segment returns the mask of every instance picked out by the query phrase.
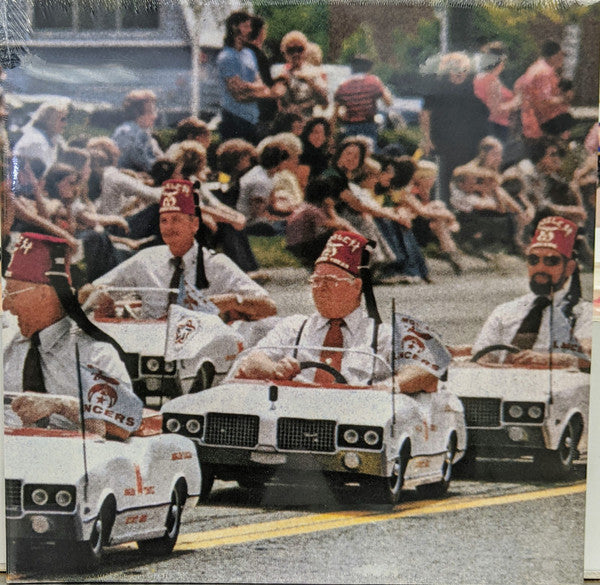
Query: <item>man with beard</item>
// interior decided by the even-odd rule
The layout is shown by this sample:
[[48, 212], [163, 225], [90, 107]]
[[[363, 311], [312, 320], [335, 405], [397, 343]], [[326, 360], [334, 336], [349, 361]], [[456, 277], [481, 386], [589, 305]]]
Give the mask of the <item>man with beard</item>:
[[[497, 344], [513, 345], [521, 351], [505, 356], [505, 363], [537, 367], [548, 367], [551, 361], [553, 367], [585, 366], [585, 361], [589, 362], [592, 332], [592, 304], [582, 300], [577, 262], [573, 259], [573, 249], [576, 237], [577, 225], [559, 215], [541, 219], [527, 251], [527, 258], [530, 293], [497, 307], [487, 319], [472, 348], [473, 355], [485, 347]], [[501, 351], [489, 353], [485, 358], [489, 361], [502, 361]]]

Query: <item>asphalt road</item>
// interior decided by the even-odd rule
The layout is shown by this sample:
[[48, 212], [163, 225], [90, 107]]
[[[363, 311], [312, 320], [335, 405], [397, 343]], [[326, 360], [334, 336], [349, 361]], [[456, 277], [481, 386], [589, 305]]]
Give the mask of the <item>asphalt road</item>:
[[[164, 582], [187, 583], [252, 582], [276, 583], [394, 583], [559, 585], [582, 584], [583, 574], [583, 545], [585, 465], [579, 462], [572, 477], [566, 482], [543, 482], [528, 461], [508, 462], [478, 460], [474, 477], [454, 479], [447, 497], [436, 501], [419, 499], [415, 492], [405, 491], [403, 501], [394, 508], [377, 507], [362, 501], [358, 488], [348, 487], [337, 500], [324, 484], [297, 486], [274, 484], [261, 494], [239, 488], [235, 482], [217, 482], [206, 505], [187, 510], [175, 553], [163, 559], [144, 559], [133, 544], [109, 549], [100, 572], [83, 576], [66, 573], [53, 562], [39, 564], [39, 572], [21, 576], [19, 580], [36, 582], [42, 577], [69, 582]], [[471, 343], [486, 316], [497, 304], [527, 291], [522, 262], [501, 258], [488, 275], [478, 265], [459, 278], [453, 277], [442, 264], [434, 264], [434, 284], [399, 287], [377, 287], [376, 293], [383, 318], [389, 318], [392, 297], [400, 311], [412, 314], [436, 328], [447, 343]], [[308, 284], [292, 283], [284, 274], [267, 285], [283, 314], [312, 311]], [[584, 275], [585, 297], [590, 298], [591, 275]], [[298, 271], [287, 276], [297, 280]]]

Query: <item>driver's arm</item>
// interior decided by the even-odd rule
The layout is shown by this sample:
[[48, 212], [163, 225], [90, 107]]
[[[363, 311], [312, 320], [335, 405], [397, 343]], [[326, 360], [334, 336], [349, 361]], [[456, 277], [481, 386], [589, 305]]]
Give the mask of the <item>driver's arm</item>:
[[219, 309], [221, 315], [223, 315], [228, 322], [240, 319], [249, 320], [256, 320], [275, 315], [277, 311], [274, 301], [269, 296], [244, 295], [229, 293], [210, 296], [210, 299]]
[[[19, 417], [25, 425], [31, 425], [44, 418], [54, 414], [60, 415], [77, 425], [80, 425], [80, 410], [78, 401], [75, 397], [52, 395], [26, 392], [14, 398], [11, 404], [11, 408]], [[102, 436], [106, 435], [104, 421], [92, 419], [86, 419], [86, 430], [96, 433]]]
[[589, 359], [581, 358], [573, 354], [561, 352], [554, 352], [551, 354], [547, 352], [542, 352], [531, 350], [524, 350], [518, 353], [508, 355], [505, 362], [521, 366], [528, 366], [548, 368], [551, 360], [552, 367], [559, 368], [577, 368], [582, 370], [589, 369], [590, 365]]
[[255, 351], [248, 355], [241, 363], [235, 375], [237, 378], [260, 379], [269, 379], [290, 380], [300, 373], [299, 361], [291, 357], [285, 357], [278, 361], [273, 360], [265, 353], [261, 351]]
[[408, 394], [413, 394], [423, 391], [429, 393], [437, 391], [438, 378], [433, 374], [424, 369], [419, 366], [413, 365], [407, 365], [396, 374], [395, 378], [401, 393]]

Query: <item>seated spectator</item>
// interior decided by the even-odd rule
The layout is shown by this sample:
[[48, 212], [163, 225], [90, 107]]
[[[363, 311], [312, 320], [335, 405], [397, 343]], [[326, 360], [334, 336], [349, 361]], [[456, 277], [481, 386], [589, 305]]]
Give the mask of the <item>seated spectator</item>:
[[262, 236], [281, 235], [285, 232], [285, 218], [301, 203], [303, 196], [297, 180], [291, 171], [296, 167], [301, 149], [301, 144], [297, 138], [290, 134], [283, 133], [263, 140], [258, 146], [259, 156], [259, 165], [246, 174], [240, 181], [240, 197], [236, 208], [246, 216], [248, 233]]
[[199, 142], [206, 150], [210, 146], [212, 138], [211, 132], [207, 124], [195, 116], [190, 116], [179, 121], [177, 125], [176, 132], [173, 138], [172, 144], [176, 144], [188, 140], [193, 140]]
[[297, 257], [305, 268], [312, 269], [315, 261], [320, 255], [329, 237], [337, 230], [351, 230], [351, 225], [336, 214], [331, 184], [327, 179], [317, 178], [310, 181], [306, 189], [304, 201], [287, 219], [286, 226], [286, 248]]
[[286, 60], [283, 71], [274, 81], [274, 90], [280, 95], [278, 103], [280, 112], [294, 112], [306, 119], [312, 117], [315, 106], [328, 107], [328, 92], [327, 85], [322, 76], [321, 68], [306, 63], [306, 52], [308, 45], [308, 41], [305, 35], [299, 31], [291, 31], [284, 36], [281, 42], [281, 51]]
[[290, 132], [299, 137], [301, 136], [305, 123], [305, 118], [294, 112], [278, 112], [273, 119], [272, 123], [271, 123], [269, 135], [273, 135], [281, 133]]
[[432, 200], [431, 193], [436, 181], [437, 173], [437, 167], [434, 163], [427, 161], [420, 161], [417, 165], [412, 181], [403, 198], [403, 206], [411, 212], [413, 216], [411, 228], [420, 247], [424, 247], [433, 241], [439, 245], [440, 257], [448, 262], [456, 275], [461, 274], [460, 256], [452, 234], [458, 232], [460, 228], [455, 216], [441, 200]]
[[120, 150], [119, 167], [140, 171], [149, 172], [152, 165], [163, 153], [155, 139], [150, 134], [157, 117], [156, 96], [151, 90], [134, 90], [127, 95], [123, 103], [124, 114], [127, 121], [120, 125], [113, 133], [112, 139]]
[[45, 170], [49, 169], [57, 160], [59, 149], [67, 146], [61, 134], [65, 131], [70, 105], [68, 101], [44, 102], [36, 111], [29, 122], [22, 129], [23, 134], [16, 143], [13, 149], [13, 156], [32, 159], [36, 158], [42, 161], [45, 166]]
[[331, 136], [331, 127], [329, 121], [323, 117], [314, 117], [307, 121], [300, 137], [302, 144], [302, 153], [299, 160], [300, 166], [300, 181], [305, 184], [311, 179], [318, 177], [327, 168], [329, 161], [329, 144]]

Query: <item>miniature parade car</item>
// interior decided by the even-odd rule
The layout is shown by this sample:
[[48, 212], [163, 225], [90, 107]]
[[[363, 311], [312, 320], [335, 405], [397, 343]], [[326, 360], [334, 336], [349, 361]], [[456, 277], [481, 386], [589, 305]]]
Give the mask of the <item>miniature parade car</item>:
[[[169, 289], [149, 288], [110, 287], [102, 289], [102, 300], [96, 307], [91, 318], [94, 323], [118, 342], [126, 353], [126, 365], [136, 392], [148, 405], [158, 406], [162, 397], [170, 398], [185, 393], [201, 391], [222, 379], [243, 347], [241, 336], [223, 323], [215, 334], [211, 318], [215, 319], [214, 315], [195, 312], [208, 323], [203, 332], [203, 342], [197, 345], [200, 349], [184, 359], [170, 360], [164, 359], [167, 352], [167, 310]], [[176, 334], [183, 335], [190, 334], [185, 320]]]
[[571, 470], [574, 462], [587, 447], [587, 433], [590, 375], [575, 368], [532, 369], [522, 366], [474, 363], [490, 351], [519, 351], [509, 346], [492, 346], [482, 349], [470, 362], [453, 361], [448, 371], [448, 388], [459, 397], [464, 405], [469, 447], [465, 457], [461, 464], [467, 467], [478, 456], [497, 458], [517, 458], [532, 455], [542, 474], [549, 477], [559, 477], [567, 475]]
[[103, 547], [136, 540], [140, 550], [150, 555], [169, 554], [173, 548], [179, 532], [184, 504], [195, 505], [198, 499], [200, 487], [199, 465], [194, 446], [186, 437], [161, 433], [161, 417], [156, 411], [146, 410], [141, 427], [125, 441], [108, 440], [96, 434], [84, 434], [75, 425], [55, 424], [54, 415], [27, 427], [10, 407], [16, 394], [5, 394], [5, 462], [6, 518], [9, 571], [32, 558], [32, 550], [73, 551], [65, 556], [83, 568], [97, 564], [102, 555]]
[[[243, 352], [223, 383], [198, 394], [178, 397], [163, 406], [163, 431], [183, 435], [195, 441], [202, 470], [202, 497], [208, 495], [214, 478], [237, 481], [244, 487], [260, 487], [274, 475], [301, 479], [313, 473], [324, 475], [334, 487], [356, 482], [366, 487], [369, 497], [392, 504], [399, 501], [402, 487], [417, 488], [425, 494], [433, 496], [443, 495], [450, 482], [453, 464], [462, 456], [466, 443], [463, 408], [458, 398], [443, 388], [434, 393], [401, 394], [393, 390], [391, 370], [380, 357], [367, 351], [343, 350], [343, 358], [356, 371], [370, 371], [373, 376], [368, 385], [358, 385], [348, 381], [342, 374], [327, 364], [299, 359], [303, 372], [293, 381], [270, 381], [234, 378], [235, 373], [248, 352]], [[315, 368], [325, 369], [335, 376], [335, 382], [322, 386], [313, 381]]]

